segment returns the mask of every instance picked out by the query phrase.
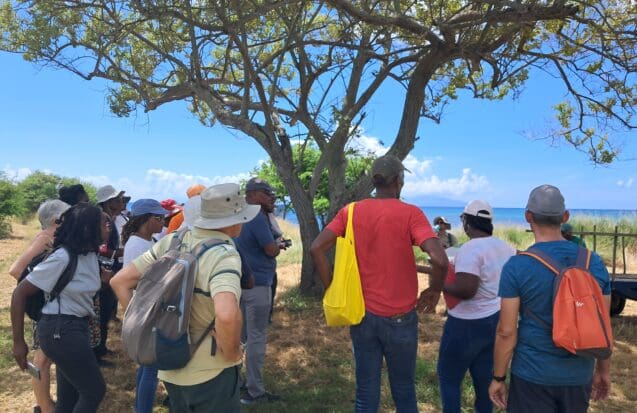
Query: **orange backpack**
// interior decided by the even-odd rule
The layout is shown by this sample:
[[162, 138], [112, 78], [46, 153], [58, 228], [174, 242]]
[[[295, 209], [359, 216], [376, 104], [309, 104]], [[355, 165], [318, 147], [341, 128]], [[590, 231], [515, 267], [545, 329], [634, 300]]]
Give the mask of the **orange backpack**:
[[[575, 266], [566, 267], [558, 263], [540, 250], [532, 248], [518, 254], [532, 257], [540, 262], [555, 274], [553, 290], [553, 317], [552, 336], [554, 344], [558, 347], [563, 348], [575, 355], [603, 359], [610, 357], [613, 346], [613, 342], [609, 311], [605, 307], [603, 296], [599, 285], [589, 270], [591, 254], [589, 250], [580, 246]], [[529, 310], [527, 312], [535, 319], [550, 329], [552, 328]]]

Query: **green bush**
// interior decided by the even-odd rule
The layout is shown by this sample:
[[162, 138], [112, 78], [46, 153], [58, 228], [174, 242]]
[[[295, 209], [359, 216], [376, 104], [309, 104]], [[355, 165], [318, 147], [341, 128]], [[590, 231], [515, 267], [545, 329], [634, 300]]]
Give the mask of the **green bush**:
[[54, 199], [58, 198], [58, 189], [62, 186], [74, 185], [80, 183], [82, 184], [92, 200], [95, 200], [95, 188], [89, 184], [81, 182], [75, 178], [60, 177], [54, 174], [50, 174], [40, 171], [35, 171], [18, 184], [17, 186], [24, 200], [24, 205], [28, 213], [35, 213], [41, 203], [48, 199]]
[[13, 216], [23, 216], [25, 210], [24, 205], [24, 201], [17, 187], [5, 177], [5, 175], [0, 172], [0, 238], [5, 238], [11, 234], [11, 226], [8, 217]]
[[6, 238], [11, 234], [12, 230], [11, 224], [8, 221], [6, 217], [0, 216], [0, 239], [2, 239]]

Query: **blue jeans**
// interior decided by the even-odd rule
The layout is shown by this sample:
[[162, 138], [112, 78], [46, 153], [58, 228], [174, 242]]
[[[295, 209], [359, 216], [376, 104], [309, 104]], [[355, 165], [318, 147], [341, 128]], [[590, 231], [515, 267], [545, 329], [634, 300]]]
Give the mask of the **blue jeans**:
[[139, 366], [137, 371], [136, 382], [136, 387], [135, 410], [138, 413], [152, 413], [155, 396], [158, 383], [158, 370], [153, 367]]
[[459, 413], [461, 409], [461, 386], [465, 375], [468, 369], [472, 379], [476, 397], [474, 406], [477, 413], [492, 413], [492, 405], [488, 393], [488, 388], [492, 379], [493, 361], [493, 351], [496, 329], [499, 318], [499, 312], [485, 318], [472, 320], [461, 319], [449, 315], [445, 325], [440, 344], [439, 356], [437, 369], [442, 403], [444, 413]]
[[415, 390], [415, 371], [418, 337], [418, 317], [415, 310], [400, 317], [383, 317], [367, 312], [361, 323], [355, 326], [350, 327], [350, 335], [352, 340], [354, 357], [356, 366], [356, 395], [355, 412], [378, 412], [380, 400], [380, 381], [383, 356], [386, 362], [392, 396], [398, 413], [418, 413]]

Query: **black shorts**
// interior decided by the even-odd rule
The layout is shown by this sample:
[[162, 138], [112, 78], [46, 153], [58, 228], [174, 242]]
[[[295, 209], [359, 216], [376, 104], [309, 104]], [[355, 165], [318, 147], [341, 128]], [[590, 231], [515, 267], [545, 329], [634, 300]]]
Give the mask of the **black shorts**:
[[510, 387], [507, 406], [507, 412], [514, 413], [584, 413], [588, 410], [591, 391], [591, 384], [570, 386], [570, 385], [559, 386], [543, 385], [533, 383], [512, 375], [510, 383]]

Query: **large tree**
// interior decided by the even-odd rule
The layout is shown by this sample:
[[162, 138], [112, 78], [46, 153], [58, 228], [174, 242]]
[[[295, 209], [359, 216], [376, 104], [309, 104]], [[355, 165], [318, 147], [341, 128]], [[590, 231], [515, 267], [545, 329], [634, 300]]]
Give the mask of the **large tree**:
[[[254, 138], [268, 153], [289, 193], [299, 219], [304, 249], [301, 287], [305, 292], [317, 286], [307, 248], [319, 230], [312, 203], [327, 169], [330, 192], [330, 215], [349, 200], [368, 195], [372, 187], [367, 176], [347, 189], [345, 146], [364, 120], [368, 103], [387, 82], [403, 89], [402, 114], [393, 139], [384, 139], [391, 145], [389, 151], [403, 159], [413, 147], [421, 118], [440, 119], [441, 110], [465, 88], [477, 98], [497, 99], [518, 92], [528, 77], [544, 70], [562, 81], [567, 98], [555, 103], [559, 121], [548, 136], [566, 142], [587, 153], [594, 162], [608, 163], [618, 154], [611, 137], [616, 128], [634, 128], [637, 5], [634, 1], [598, 0], [571, 1], [557, 0], [419, 0], [328, 0], [324, 1], [260, 0], [144, 0], [128, 1], [106, 0], [8, 0], [1, 10], [2, 37], [0, 49], [22, 53], [27, 60], [68, 69], [85, 79], [104, 78], [110, 82], [110, 104], [114, 113], [125, 117], [139, 106], [148, 111], [177, 100], [186, 100], [201, 122], [211, 125], [217, 122]], [[291, 141], [314, 140], [321, 153], [308, 187], [296, 175]]]

